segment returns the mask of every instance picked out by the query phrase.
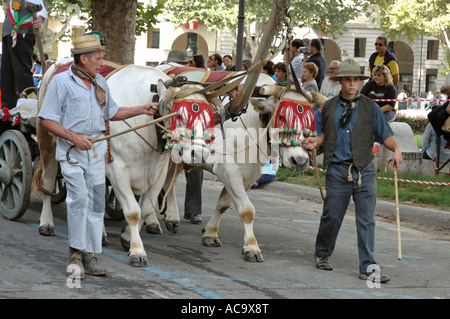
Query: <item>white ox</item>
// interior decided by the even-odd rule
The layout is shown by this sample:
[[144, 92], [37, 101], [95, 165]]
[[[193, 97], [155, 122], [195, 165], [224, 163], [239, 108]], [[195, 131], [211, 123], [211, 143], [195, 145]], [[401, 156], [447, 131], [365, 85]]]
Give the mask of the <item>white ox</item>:
[[[275, 147], [278, 151], [274, 158], [280, 157], [284, 167], [294, 171], [301, 171], [307, 169], [309, 162], [309, 154], [301, 145], [306, 131], [315, 131], [315, 122], [313, 110], [304, 95], [291, 91], [283, 91], [283, 87], [271, 86], [265, 89], [266, 94], [275, 94], [267, 99], [252, 99], [253, 104], [259, 109], [257, 110], [250, 106], [245, 114], [241, 115], [237, 121], [226, 121], [225, 126], [225, 139], [222, 135], [220, 127], [215, 127], [215, 145], [217, 149], [213, 155], [203, 151], [203, 162], [190, 165], [203, 168], [216, 175], [224, 185], [217, 203], [215, 211], [203, 230], [202, 243], [206, 246], [216, 247], [221, 246], [218, 234], [221, 215], [234, 203], [245, 229], [244, 242], [242, 253], [246, 261], [254, 262], [255, 261], [262, 262], [263, 258], [253, 231], [253, 223], [255, 216], [255, 210], [246, 193], [246, 192], [260, 176], [262, 168], [270, 159], [264, 151], [267, 147], [265, 124], [261, 120], [260, 113], [268, 114], [270, 118], [268, 130], [274, 128], [282, 131], [289, 128], [289, 134], [279, 135], [282, 143], [296, 144], [296, 146], [286, 147]], [[164, 91], [164, 86], [159, 83], [158, 88], [162, 102], [173, 93]], [[313, 102], [323, 103], [322, 96], [308, 94], [308, 99]], [[274, 83], [269, 77], [261, 77], [258, 85]], [[166, 113], [171, 112], [172, 104], [169, 97], [169, 102], [165, 103]], [[172, 151], [174, 161], [180, 160], [178, 150]], [[273, 135], [273, 145], [277, 146], [277, 136]], [[189, 157], [196, 154], [188, 154]]]

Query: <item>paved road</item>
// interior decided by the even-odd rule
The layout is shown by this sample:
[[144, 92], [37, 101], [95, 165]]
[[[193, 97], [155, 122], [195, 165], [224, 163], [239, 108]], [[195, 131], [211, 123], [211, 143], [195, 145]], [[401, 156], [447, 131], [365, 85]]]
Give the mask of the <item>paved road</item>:
[[[268, 300], [281, 298], [294, 299], [330, 298], [353, 299], [394, 298], [399, 299], [422, 298], [450, 298], [450, 280], [448, 273], [450, 262], [450, 242], [449, 238], [437, 239], [416, 230], [402, 228], [403, 260], [397, 260], [397, 237], [395, 224], [378, 221], [376, 232], [376, 259], [381, 266], [383, 272], [391, 277], [391, 281], [380, 288], [369, 288], [366, 281], [358, 279], [358, 261], [354, 218], [351, 213], [346, 216], [338, 240], [336, 249], [331, 259], [335, 270], [328, 272], [316, 269], [313, 260], [313, 253], [322, 203], [283, 193], [277, 193], [266, 189], [250, 190], [249, 195], [257, 211], [254, 229], [265, 260], [261, 263], [246, 263], [241, 255], [243, 240], [243, 226], [233, 207], [223, 217], [219, 235], [223, 246], [219, 248], [204, 248], [201, 243], [201, 225], [193, 225], [182, 219], [178, 234], [171, 234], [165, 230], [164, 235], [152, 235], [142, 232], [143, 241], [150, 260], [150, 268], [133, 268], [129, 266], [126, 252], [120, 247], [119, 234], [125, 222], [107, 219], [108, 243], [99, 259], [109, 272], [107, 277], [88, 277], [80, 283], [81, 288], [69, 288], [65, 271], [67, 247], [67, 233], [64, 204], [54, 205], [57, 236], [52, 238], [39, 236], [37, 228], [41, 204], [39, 200], [33, 200], [27, 212], [19, 221], [11, 222], [0, 218], [0, 298], [122, 298], [153, 298], [186, 300], [171, 311], [181, 312], [190, 300], [223, 299], [229, 300], [246, 299]], [[207, 180], [204, 184], [204, 225], [212, 211], [221, 188], [220, 183]], [[179, 207], [183, 207], [184, 177], [180, 177], [176, 189]], [[69, 280], [69, 286], [75, 283]]]

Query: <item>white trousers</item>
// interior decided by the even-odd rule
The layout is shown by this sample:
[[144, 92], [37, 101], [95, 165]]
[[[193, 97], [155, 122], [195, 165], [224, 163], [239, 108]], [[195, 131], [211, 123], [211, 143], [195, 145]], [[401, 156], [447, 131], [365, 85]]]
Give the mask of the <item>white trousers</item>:
[[71, 164], [66, 160], [60, 160], [61, 171], [66, 183], [67, 193], [66, 201], [68, 230], [69, 246], [76, 249], [87, 252], [102, 253], [102, 234], [105, 205], [105, 156], [107, 148], [107, 142], [103, 141], [95, 144], [95, 148], [88, 151], [81, 151], [75, 148], [70, 151], [70, 159], [73, 161], [78, 161], [78, 164]]

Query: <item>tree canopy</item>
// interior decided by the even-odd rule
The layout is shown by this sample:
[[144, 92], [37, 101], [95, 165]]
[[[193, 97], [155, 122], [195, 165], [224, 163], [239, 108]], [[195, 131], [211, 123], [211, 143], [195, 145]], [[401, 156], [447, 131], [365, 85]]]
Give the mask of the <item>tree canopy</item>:
[[[346, 30], [345, 25], [346, 22], [356, 17], [363, 8], [343, 0], [291, 0], [289, 12], [293, 26], [301, 28], [305, 27], [309, 27], [317, 33], [326, 36], [334, 37], [341, 34]], [[230, 32], [235, 43], [238, 21], [238, 16], [239, 0], [173, 0], [166, 2], [166, 11], [170, 16], [169, 21], [178, 26], [195, 21], [201, 21], [207, 26], [209, 30], [221, 30], [227, 28]], [[247, 43], [251, 47], [253, 52], [258, 46], [268, 17], [273, 4], [273, 0], [256, 0], [252, 1], [245, 1], [245, 32]]]

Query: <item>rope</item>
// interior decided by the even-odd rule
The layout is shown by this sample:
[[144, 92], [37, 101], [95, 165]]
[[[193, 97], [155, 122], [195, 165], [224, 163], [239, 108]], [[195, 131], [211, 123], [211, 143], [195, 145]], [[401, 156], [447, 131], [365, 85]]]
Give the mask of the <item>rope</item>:
[[[421, 181], [405, 179], [398, 179], [398, 181], [410, 183], [423, 184], [427, 185], [446, 186], [450, 186], [450, 183], [442, 182], [441, 182]], [[319, 171], [325, 172], [327, 171], [323, 169], [310, 166], [309, 165], [308, 169], [318, 170]], [[388, 180], [392, 181], [395, 179], [386, 177], [381, 177], [377, 176], [376, 179], [384, 180]]]
[[446, 99], [410, 99], [406, 98], [408, 99], [373, 99], [373, 101], [393, 101], [391, 102], [398, 101], [414, 101], [418, 102], [423, 101], [439, 101], [443, 102], [450, 101], [450, 99], [444, 100]]

